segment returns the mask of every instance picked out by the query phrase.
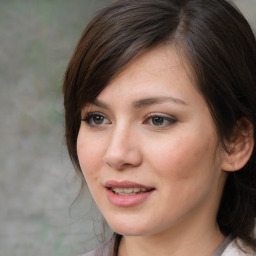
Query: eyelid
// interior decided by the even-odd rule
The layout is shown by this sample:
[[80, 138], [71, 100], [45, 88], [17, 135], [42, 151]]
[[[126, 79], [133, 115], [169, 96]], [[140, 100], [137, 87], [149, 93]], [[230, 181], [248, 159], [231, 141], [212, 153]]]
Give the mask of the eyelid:
[[103, 123], [99, 124], [96, 124], [94, 121], [94, 124], [90, 123], [91, 118], [96, 117], [94, 116], [99, 116], [105, 118], [103, 119], [108, 120], [107, 124], [111, 123], [109, 118], [104, 114], [100, 112], [96, 111], [91, 111], [93, 112], [88, 112], [83, 114], [83, 117], [81, 117], [81, 121], [84, 121], [88, 126], [97, 128], [100, 127], [101, 127], [106, 124], [103, 120]]
[[146, 115], [144, 123], [147, 123], [150, 119], [151, 118], [156, 117], [160, 117], [164, 119], [164, 120], [169, 122], [168, 124], [162, 125], [158, 125], [160, 126], [154, 125], [159, 128], [161, 127], [164, 128], [162, 127], [167, 127], [176, 123], [177, 122], [177, 118], [173, 116], [167, 114], [159, 113], [148, 113], [150, 114]]
[[86, 112], [81, 114], [81, 119], [82, 121], [86, 119], [88, 116], [92, 116], [97, 115], [106, 117], [103, 113], [96, 111], [88, 111]]

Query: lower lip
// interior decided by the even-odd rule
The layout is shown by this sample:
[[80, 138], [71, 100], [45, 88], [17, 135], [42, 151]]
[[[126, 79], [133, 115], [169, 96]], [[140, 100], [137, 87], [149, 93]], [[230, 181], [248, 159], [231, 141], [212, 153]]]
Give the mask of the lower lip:
[[131, 195], [120, 195], [116, 194], [109, 189], [106, 189], [107, 198], [113, 205], [121, 207], [129, 207], [137, 205], [141, 203], [145, 200], [152, 194], [154, 190], [147, 192]]

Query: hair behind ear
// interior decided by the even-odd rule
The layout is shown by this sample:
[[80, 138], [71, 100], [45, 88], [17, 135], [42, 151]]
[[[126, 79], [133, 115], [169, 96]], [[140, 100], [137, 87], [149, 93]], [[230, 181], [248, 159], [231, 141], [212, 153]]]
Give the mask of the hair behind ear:
[[252, 154], [254, 147], [254, 129], [253, 125], [248, 119], [244, 118], [241, 118], [237, 123], [229, 140], [227, 147], [228, 151], [222, 166], [222, 170], [230, 172], [237, 171], [243, 168], [249, 160]]
[[226, 157], [223, 164], [223, 171], [229, 172], [219, 209], [217, 219], [220, 229], [225, 235], [232, 234], [236, 237], [242, 237], [243, 241], [256, 250], [254, 230], [254, 219], [256, 215], [256, 174], [255, 170], [256, 162], [254, 144], [254, 128], [252, 122], [245, 118], [243, 118], [238, 121], [236, 126], [228, 143], [226, 144], [228, 149]]

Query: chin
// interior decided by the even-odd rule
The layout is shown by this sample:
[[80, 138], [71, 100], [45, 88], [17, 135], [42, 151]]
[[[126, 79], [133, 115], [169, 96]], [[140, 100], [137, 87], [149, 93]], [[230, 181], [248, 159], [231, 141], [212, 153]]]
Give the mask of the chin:
[[115, 232], [121, 235], [126, 236], [143, 236], [148, 235], [146, 231], [147, 230], [139, 230], [136, 228], [133, 229], [133, 228], [126, 229], [122, 227], [117, 227], [119, 228], [113, 229], [114, 231]]
[[[121, 235], [128, 236], [144, 236], [148, 235], [153, 232], [152, 231], [149, 225], [145, 223], [141, 223], [141, 221], [128, 222], [123, 220], [121, 221], [113, 221], [113, 219], [107, 223], [109, 224], [109, 225], [112, 229], [115, 232]], [[141, 224], [138, 224], [139, 223]]]

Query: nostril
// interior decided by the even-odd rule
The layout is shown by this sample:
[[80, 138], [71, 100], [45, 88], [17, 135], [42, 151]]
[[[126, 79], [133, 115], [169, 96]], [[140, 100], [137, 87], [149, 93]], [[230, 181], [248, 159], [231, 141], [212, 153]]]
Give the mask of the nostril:
[[139, 149], [139, 147], [135, 147], [133, 144], [125, 143], [125, 145], [120, 146], [120, 143], [116, 143], [112, 142], [107, 149], [103, 158], [104, 163], [108, 165], [110, 167], [116, 169], [121, 169], [119, 170], [129, 167], [133, 167], [138, 166], [141, 164], [142, 158], [141, 152]]

